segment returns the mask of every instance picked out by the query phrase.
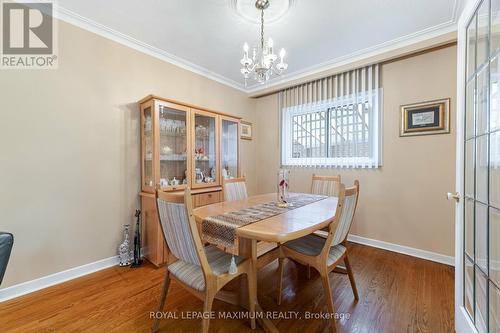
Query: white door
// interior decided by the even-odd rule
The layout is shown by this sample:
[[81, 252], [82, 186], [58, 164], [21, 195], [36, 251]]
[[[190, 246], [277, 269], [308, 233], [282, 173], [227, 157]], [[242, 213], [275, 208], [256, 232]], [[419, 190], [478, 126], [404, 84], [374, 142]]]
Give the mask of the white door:
[[457, 193], [449, 196], [457, 198], [456, 223], [455, 318], [457, 332], [489, 332], [500, 333], [500, 95], [499, 91], [500, 67], [499, 53], [500, 49], [500, 0], [471, 0], [465, 8], [458, 25], [458, 77], [457, 126]]

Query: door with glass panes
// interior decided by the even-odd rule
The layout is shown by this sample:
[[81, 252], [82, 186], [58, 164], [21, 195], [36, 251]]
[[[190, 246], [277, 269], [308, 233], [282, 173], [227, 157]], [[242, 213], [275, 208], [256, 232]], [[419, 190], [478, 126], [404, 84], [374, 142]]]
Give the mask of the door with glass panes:
[[457, 258], [464, 260], [457, 265], [457, 288], [457, 292], [462, 298], [457, 300], [457, 318], [457, 331], [465, 330], [459, 323], [467, 323], [479, 332], [491, 332], [500, 333], [500, 98], [499, 91], [500, 65], [499, 57], [500, 45], [500, 0], [483, 0], [478, 2], [463, 13], [468, 16], [464, 22], [466, 44], [460, 44], [465, 51], [464, 58], [465, 75], [458, 78], [466, 80], [463, 85], [464, 95], [463, 135], [459, 136], [460, 146], [463, 151], [463, 167], [459, 167], [458, 177], [464, 177], [457, 184], [462, 183], [463, 199], [456, 216], [463, 216], [461, 237], [457, 240], [462, 243], [457, 248]]

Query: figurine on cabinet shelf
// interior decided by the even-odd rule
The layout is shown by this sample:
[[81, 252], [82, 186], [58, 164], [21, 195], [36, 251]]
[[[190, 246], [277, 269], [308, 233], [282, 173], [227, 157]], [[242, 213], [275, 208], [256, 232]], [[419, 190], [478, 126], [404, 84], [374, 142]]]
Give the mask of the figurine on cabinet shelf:
[[195, 180], [196, 183], [202, 183], [204, 181], [205, 177], [203, 173], [200, 168], [196, 168], [195, 171], [196, 175]]
[[204, 154], [205, 152], [203, 147], [201, 147], [195, 150], [195, 158], [196, 160], [200, 160], [205, 159], [206, 156]]
[[165, 146], [164, 148], [163, 146], [162, 153], [165, 155], [171, 155], [173, 151], [172, 148], [168, 147], [170, 146]]

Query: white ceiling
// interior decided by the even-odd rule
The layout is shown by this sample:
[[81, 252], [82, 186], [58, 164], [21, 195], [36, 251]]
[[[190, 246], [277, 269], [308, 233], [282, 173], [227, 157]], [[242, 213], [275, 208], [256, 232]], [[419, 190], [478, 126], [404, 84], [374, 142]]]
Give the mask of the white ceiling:
[[[259, 26], [237, 16], [230, 4], [232, 0], [143, 0], [139, 1], [125, 0], [58, 0], [59, 17], [126, 44], [239, 89], [245, 90], [239, 64], [242, 54], [242, 44], [246, 41], [255, 46], [259, 37]], [[351, 56], [424, 35], [454, 30], [462, 0], [295, 0], [289, 11], [278, 21], [266, 25], [266, 36], [274, 38], [276, 50], [284, 46], [287, 51], [288, 72], [279, 80], [291, 79], [310, 70], [333, 65], [337, 61], [344, 60]], [[258, 89], [249, 81], [248, 91]]]

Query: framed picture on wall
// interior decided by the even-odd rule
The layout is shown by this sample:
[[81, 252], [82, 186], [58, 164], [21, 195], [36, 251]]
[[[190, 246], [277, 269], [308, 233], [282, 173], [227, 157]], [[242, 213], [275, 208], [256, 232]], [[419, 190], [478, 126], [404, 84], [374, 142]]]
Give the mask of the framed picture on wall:
[[400, 137], [409, 136], [439, 134], [450, 133], [450, 98], [405, 105], [401, 105], [401, 113], [400, 117], [401, 121], [400, 132]]
[[252, 140], [252, 123], [244, 121], [241, 121], [241, 139], [250, 140]]

